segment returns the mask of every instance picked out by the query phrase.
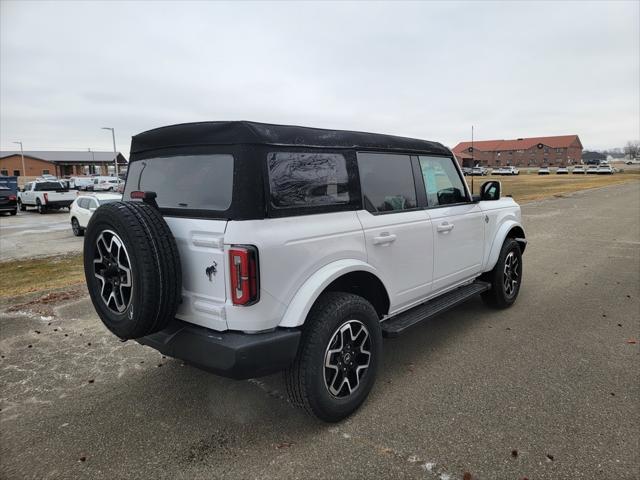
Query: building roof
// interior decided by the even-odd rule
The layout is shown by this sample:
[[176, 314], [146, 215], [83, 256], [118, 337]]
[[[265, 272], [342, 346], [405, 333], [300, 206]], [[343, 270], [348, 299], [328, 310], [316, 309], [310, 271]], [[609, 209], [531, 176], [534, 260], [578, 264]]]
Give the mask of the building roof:
[[131, 148], [132, 160], [135, 160], [135, 154], [164, 148], [215, 145], [257, 144], [279, 146], [335, 148], [340, 148], [429, 153], [447, 155], [451, 152], [440, 143], [417, 139], [389, 135], [339, 130], [333, 130], [296, 126], [267, 124], [247, 121], [213, 121], [209, 122], [189, 123], [158, 128], [144, 132], [133, 137]]
[[[513, 139], [515, 140], [486, 140], [473, 142], [473, 149], [480, 151], [497, 151], [526, 150], [541, 144], [547, 147], [554, 148], [567, 148], [573, 145], [577, 140], [578, 146], [583, 147], [577, 135], [565, 135], [563, 136], [536, 137]], [[472, 146], [472, 142], [468, 141], [464, 141], [459, 143], [453, 150], [455, 154], [461, 154], [467, 151]]]
[[[55, 163], [104, 163], [113, 162], [115, 157], [114, 152], [96, 151], [25, 151], [23, 152], [25, 157], [29, 157]], [[10, 151], [0, 151], [0, 159], [11, 156], [22, 154], [19, 150], [14, 150]], [[118, 163], [126, 163], [126, 158], [118, 151]]]

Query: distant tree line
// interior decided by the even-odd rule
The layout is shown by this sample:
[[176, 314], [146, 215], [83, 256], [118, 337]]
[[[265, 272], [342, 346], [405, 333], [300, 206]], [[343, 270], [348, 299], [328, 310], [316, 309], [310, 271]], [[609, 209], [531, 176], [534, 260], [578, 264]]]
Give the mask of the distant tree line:
[[628, 141], [625, 147], [624, 150], [625, 155], [627, 155], [632, 159], [640, 157], [640, 140], [634, 140], [636, 141]]
[[636, 158], [640, 157], [640, 140], [636, 140], [632, 141], [628, 141], [625, 147], [621, 147], [608, 149], [596, 150], [590, 151], [586, 149], [583, 153], [583, 159], [585, 153], [598, 153], [604, 155], [605, 157], [610, 156], [614, 158], [623, 158], [626, 156], [632, 158]]

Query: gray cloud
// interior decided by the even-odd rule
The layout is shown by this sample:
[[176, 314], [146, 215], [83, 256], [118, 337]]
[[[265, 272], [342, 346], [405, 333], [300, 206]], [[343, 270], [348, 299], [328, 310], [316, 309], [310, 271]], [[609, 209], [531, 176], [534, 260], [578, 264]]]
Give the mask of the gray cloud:
[[579, 134], [585, 146], [596, 148], [619, 146], [640, 135], [640, 27], [638, 2], [495, 2], [425, 3], [109, 2], [5, 2], [0, 3], [0, 146], [10, 149], [12, 140], [23, 140], [26, 148], [110, 148], [110, 136], [99, 127], [115, 126], [119, 149], [128, 152], [131, 134], [166, 124], [204, 120], [241, 119], [382, 132], [437, 140], [452, 146], [468, 137], [471, 123], [476, 126], [477, 138], [511, 138], [530, 135]]

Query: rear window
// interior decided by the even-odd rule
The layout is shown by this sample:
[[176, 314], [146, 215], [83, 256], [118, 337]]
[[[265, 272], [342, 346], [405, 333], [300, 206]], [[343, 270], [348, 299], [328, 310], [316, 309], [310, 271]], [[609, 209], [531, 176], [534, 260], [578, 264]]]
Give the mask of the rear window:
[[275, 152], [268, 155], [268, 162], [271, 203], [277, 207], [322, 206], [349, 203], [348, 175], [344, 155], [331, 153]]
[[409, 155], [389, 154], [380, 154], [358, 153], [358, 165], [365, 208], [372, 213], [391, 212], [413, 209], [417, 207], [415, 184]]
[[35, 184], [35, 186], [34, 190], [37, 191], [51, 191], [64, 190], [66, 189], [61, 183], [57, 182], [40, 182]]
[[113, 198], [111, 199], [98, 199], [98, 203], [101, 205], [117, 202], [122, 200], [117, 198]]
[[157, 195], [156, 201], [161, 208], [193, 210], [205, 210], [224, 211], [230, 207], [232, 198], [234, 160], [231, 154], [210, 154], [208, 155], [186, 155], [167, 157], [159, 157], [132, 162], [129, 166], [124, 198], [129, 200], [131, 191], [154, 191]]

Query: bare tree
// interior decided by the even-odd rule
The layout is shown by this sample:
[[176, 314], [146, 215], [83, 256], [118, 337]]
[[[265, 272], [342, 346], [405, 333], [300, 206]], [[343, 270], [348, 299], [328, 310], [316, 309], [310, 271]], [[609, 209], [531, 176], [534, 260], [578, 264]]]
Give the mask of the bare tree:
[[624, 149], [625, 154], [629, 156], [630, 159], [634, 159], [640, 156], [640, 141], [637, 140], [633, 141], [628, 141]]

